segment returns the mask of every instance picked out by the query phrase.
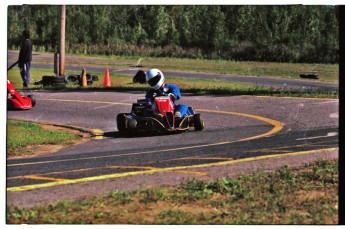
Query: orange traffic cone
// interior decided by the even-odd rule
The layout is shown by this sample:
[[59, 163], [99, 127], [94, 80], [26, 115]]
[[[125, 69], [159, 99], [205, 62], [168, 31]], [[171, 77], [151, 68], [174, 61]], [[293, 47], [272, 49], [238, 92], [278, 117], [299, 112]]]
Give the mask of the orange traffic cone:
[[82, 77], [81, 79], [82, 83], [81, 81], [82, 85], [81, 83], [82, 87], [86, 87], [87, 85], [87, 83], [86, 70], [84, 67], [82, 71]]
[[107, 69], [105, 70], [104, 79], [104, 87], [111, 87], [110, 78], [109, 74], [109, 70]]

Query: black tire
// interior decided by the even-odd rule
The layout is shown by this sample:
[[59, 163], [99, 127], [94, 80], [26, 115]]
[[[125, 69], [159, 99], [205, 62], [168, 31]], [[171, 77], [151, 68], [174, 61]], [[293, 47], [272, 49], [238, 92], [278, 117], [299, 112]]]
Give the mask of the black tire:
[[307, 73], [303, 74], [300, 74], [301, 79], [302, 78], [317, 79], [318, 79], [318, 75], [314, 73]]
[[92, 81], [93, 79], [92, 75], [90, 74], [86, 74], [86, 77], [87, 81]]
[[195, 131], [202, 131], [204, 128], [204, 121], [201, 117], [200, 114], [195, 114], [193, 117], [194, 123], [194, 127]]
[[74, 85], [80, 84], [79, 83], [80, 76], [76, 75], [67, 75], [66, 77], [65, 75], [65, 81], [68, 83], [70, 83]]
[[47, 76], [43, 76], [42, 79], [42, 84], [45, 86], [65, 86], [66, 82], [65, 81], [65, 77], [61, 77]]
[[87, 83], [87, 85], [92, 85], [93, 83], [92, 77], [90, 81], [88, 78]]
[[95, 81], [99, 81], [99, 77], [96, 75], [92, 75], [92, 80]]
[[41, 85], [42, 84], [42, 80], [38, 80], [40, 81], [36, 81], [35, 80], [34, 85]]
[[31, 100], [32, 106], [33, 108], [36, 104], [36, 100], [34, 96], [35, 95], [28, 95], [28, 98], [32, 99]]
[[127, 128], [126, 121], [127, 121], [124, 113], [121, 113], [117, 115], [117, 127], [119, 132], [123, 132], [127, 130]]

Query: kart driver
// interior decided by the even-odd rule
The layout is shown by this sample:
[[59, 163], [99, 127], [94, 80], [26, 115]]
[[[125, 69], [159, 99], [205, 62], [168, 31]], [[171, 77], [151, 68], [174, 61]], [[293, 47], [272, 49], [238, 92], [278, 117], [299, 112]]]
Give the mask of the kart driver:
[[[165, 94], [170, 96], [171, 97], [174, 104], [175, 117], [180, 118], [187, 114], [188, 107], [186, 104], [182, 104], [176, 105], [175, 100], [179, 100], [181, 98], [181, 94], [179, 89], [177, 85], [173, 84], [164, 84], [165, 78], [162, 72], [158, 69], [150, 69], [146, 74], [146, 80], [150, 87], [150, 88], [147, 92], [145, 97], [148, 105], [152, 105], [153, 104], [155, 95]], [[145, 110], [145, 115], [150, 116], [154, 115], [152, 113], [148, 115], [149, 110], [147, 110], [147, 113]]]

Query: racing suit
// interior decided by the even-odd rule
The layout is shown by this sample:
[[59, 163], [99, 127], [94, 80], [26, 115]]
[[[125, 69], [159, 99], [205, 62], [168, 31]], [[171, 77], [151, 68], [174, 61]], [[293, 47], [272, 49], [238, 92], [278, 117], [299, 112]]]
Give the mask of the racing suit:
[[[188, 110], [188, 106], [185, 104], [181, 104], [177, 105], [175, 102], [175, 100], [179, 100], [181, 98], [181, 94], [179, 88], [174, 84], [165, 84], [164, 86], [157, 90], [153, 90], [153, 89], [148, 90], [145, 97], [146, 99], [146, 101], [149, 106], [153, 104], [154, 100], [154, 95], [159, 94], [157, 95], [163, 94], [167, 94], [171, 93], [173, 94], [175, 98], [173, 99], [174, 107], [174, 111], [177, 112], [177, 111], [180, 112], [181, 116], [181, 117], [185, 116]], [[146, 113], [145, 116], [151, 116], [153, 115], [148, 113], [148, 112], [144, 112]]]

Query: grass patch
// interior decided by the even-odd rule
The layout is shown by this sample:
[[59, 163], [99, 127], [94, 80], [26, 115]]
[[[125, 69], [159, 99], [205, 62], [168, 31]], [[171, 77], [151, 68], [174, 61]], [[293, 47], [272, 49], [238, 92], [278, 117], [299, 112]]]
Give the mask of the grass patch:
[[6, 216], [8, 224], [125, 224], [337, 224], [338, 220], [338, 160], [319, 160], [314, 163], [299, 169], [293, 169], [287, 166], [282, 167], [271, 173], [261, 171], [252, 174], [244, 175], [234, 178], [224, 178], [209, 182], [193, 180], [186, 181], [177, 187], [163, 188], [156, 188], [127, 192], [115, 191], [104, 197], [97, 197], [74, 201], [63, 201], [47, 206], [39, 206], [29, 209], [13, 206], [7, 206]]
[[51, 145], [64, 144], [70, 144], [75, 140], [80, 138], [80, 136], [68, 132], [62, 131], [52, 130], [48, 130], [37, 124], [23, 121], [7, 120], [7, 140], [6, 144], [7, 152], [7, 157], [12, 156], [23, 156], [32, 154], [31, 150], [27, 149], [28, 146], [53, 144]]

